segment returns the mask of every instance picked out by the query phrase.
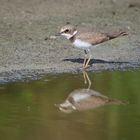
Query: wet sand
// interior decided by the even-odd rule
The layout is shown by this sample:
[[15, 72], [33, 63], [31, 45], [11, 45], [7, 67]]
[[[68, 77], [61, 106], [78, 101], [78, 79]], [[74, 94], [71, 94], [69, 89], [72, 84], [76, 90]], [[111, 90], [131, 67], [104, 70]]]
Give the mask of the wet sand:
[[111, 32], [121, 30], [127, 31], [129, 34], [128, 36], [122, 37], [103, 43], [98, 47], [92, 50], [93, 59], [91, 62], [91, 66], [88, 70], [93, 72], [98, 71], [119, 69], [134, 68], [139, 66], [140, 62], [140, 4], [139, 0], [133, 0], [133, 2], [130, 0], [105, 0], [107, 1], [102, 0], [98, 1], [99, 0], [79, 0], [75, 1], [69, 0], [63, 0], [59, 1], [51, 0], [27, 0], [29, 1], [15, 0], [12, 1], [8, 0], [1, 0], [0, 5], [0, 82], [4, 82], [20, 80], [30, 78], [39, 78], [37, 77], [43, 74], [69, 73], [75, 73], [79, 72], [82, 65], [84, 54], [82, 50], [79, 50], [72, 47], [69, 41], [61, 38], [52, 39], [50, 38], [58, 32], [60, 27], [67, 22], [71, 22], [71, 23], [80, 27], [84, 27], [93, 28], [98, 31], [107, 32]]

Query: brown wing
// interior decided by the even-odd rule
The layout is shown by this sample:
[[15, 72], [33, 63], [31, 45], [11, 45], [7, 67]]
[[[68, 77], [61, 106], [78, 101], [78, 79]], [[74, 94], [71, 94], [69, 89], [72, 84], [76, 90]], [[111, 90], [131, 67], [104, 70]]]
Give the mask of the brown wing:
[[104, 42], [108, 40], [109, 40], [109, 38], [106, 34], [95, 32], [84, 32], [86, 33], [81, 33], [77, 34], [77, 38], [90, 43], [94, 45], [97, 44]]

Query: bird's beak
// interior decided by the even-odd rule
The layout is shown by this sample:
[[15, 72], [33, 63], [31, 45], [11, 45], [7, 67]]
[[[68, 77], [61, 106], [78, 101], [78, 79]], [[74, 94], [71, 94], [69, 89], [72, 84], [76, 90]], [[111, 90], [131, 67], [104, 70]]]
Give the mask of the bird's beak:
[[60, 36], [62, 34], [60, 33], [56, 33], [55, 36]]

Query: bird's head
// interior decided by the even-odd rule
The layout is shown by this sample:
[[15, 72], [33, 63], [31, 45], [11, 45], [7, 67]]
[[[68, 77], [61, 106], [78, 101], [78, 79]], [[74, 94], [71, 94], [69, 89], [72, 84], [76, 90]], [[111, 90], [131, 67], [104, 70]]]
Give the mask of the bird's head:
[[61, 35], [68, 39], [72, 38], [75, 34], [76, 35], [77, 32], [76, 27], [73, 26], [69, 24], [68, 24], [64, 26], [60, 29], [60, 35]]

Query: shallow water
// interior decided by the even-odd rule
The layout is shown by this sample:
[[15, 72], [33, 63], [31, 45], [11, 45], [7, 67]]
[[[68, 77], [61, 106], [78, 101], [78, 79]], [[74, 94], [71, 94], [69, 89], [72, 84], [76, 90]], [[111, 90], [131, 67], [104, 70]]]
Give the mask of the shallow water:
[[71, 92], [82, 89], [87, 89], [88, 83], [84, 85], [84, 79], [82, 74], [78, 75], [72, 74], [67, 74], [51, 76], [47, 76], [40, 80], [36, 81], [31, 81], [12, 83], [5, 85], [0, 85], [0, 140], [47, 140], [45, 139], [53, 140], [67, 140], [71, 139], [82, 140], [94, 140], [92, 139], [101, 140], [107, 140], [111, 139], [116, 140], [138, 140], [140, 137], [140, 86], [140, 69], [135, 71], [120, 71], [97, 73], [87, 73], [91, 81], [91, 85], [90, 90], [99, 92], [102, 95], [114, 99], [121, 101], [127, 101], [130, 103], [125, 105], [121, 104], [119, 105], [115, 104], [103, 105], [99, 107], [93, 109], [81, 110], [79, 111], [75, 110], [70, 113], [66, 113], [59, 110], [58, 105], [64, 102]]

